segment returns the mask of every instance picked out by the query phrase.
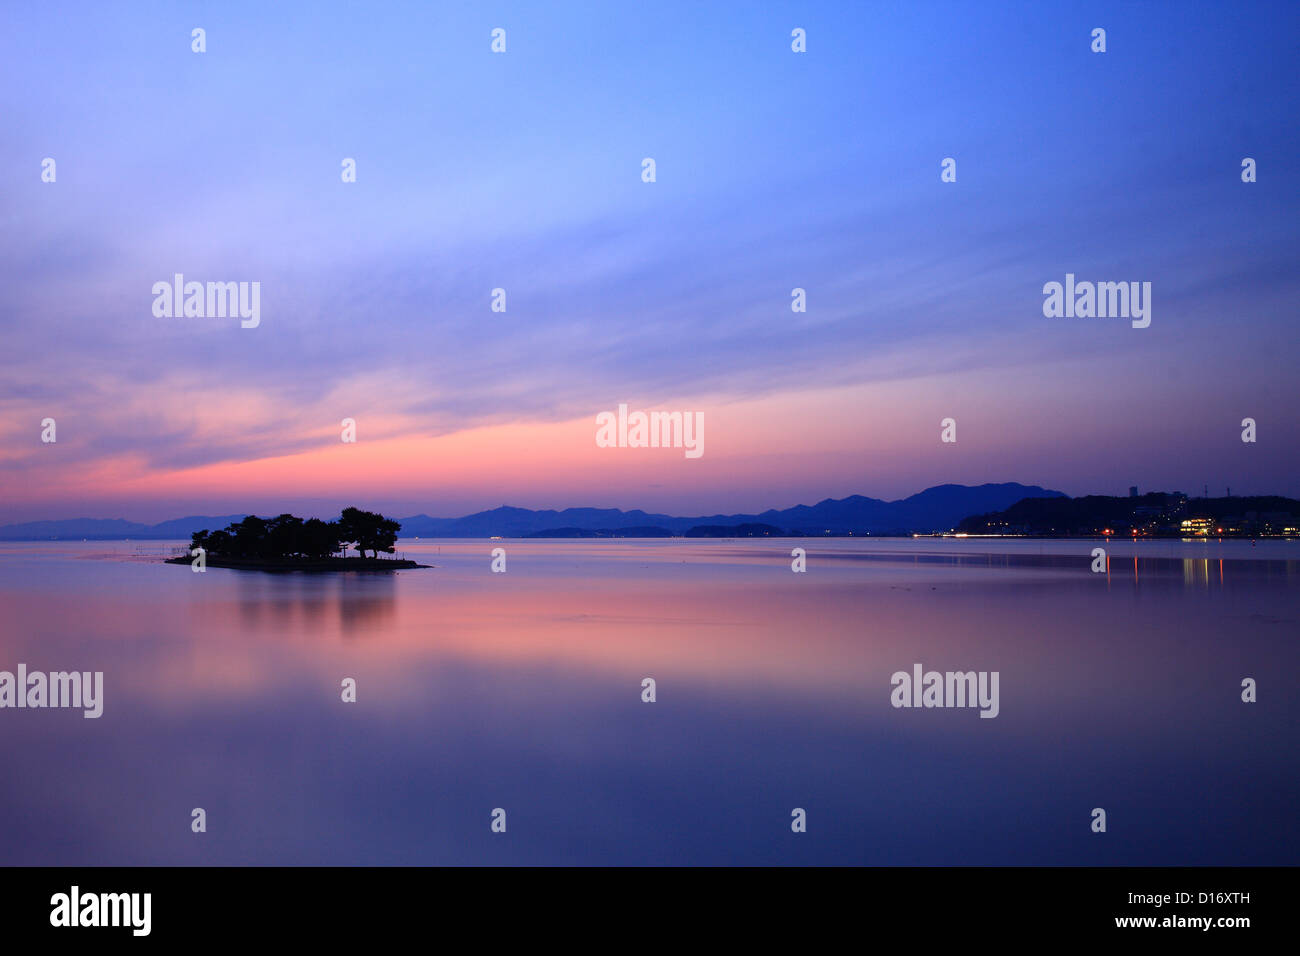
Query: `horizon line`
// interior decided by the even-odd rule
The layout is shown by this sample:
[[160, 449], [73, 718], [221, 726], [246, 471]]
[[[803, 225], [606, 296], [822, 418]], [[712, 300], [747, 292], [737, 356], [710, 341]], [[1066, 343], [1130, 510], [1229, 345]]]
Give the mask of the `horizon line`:
[[[431, 520], [454, 521], [507, 509], [537, 513], [551, 511], [558, 514], [573, 510], [614, 511], [624, 514], [639, 512], [643, 514], [681, 519], [723, 517], [738, 515], [761, 515], [770, 511], [777, 512], [799, 507], [815, 507], [820, 504], [860, 498], [890, 504], [898, 504], [930, 491], [942, 488], [976, 489], [1012, 485], [1028, 488], [1037, 488], [1056, 496], [1074, 499], [1089, 497], [1106, 497], [1127, 498], [1133, 495], [1111, 495], [1093, 492], [1075, 495], [1036, 484], [1027, 484], [1017, 481], [999, 481], [969, 485], [958, 482], [943, 482], [899, 498], [889, 499], [854, 493], [840, 498], [824, 497], [812, 503], [801, 502], [783, 507], [771, 506], [758, 511], [721, 512], [688, 514], [649, 511], [639, 507], [572, 505], [561, 507], [530, 508], [506, 503], [458, 515], [438, 516], [421, 511], [401, 516], [405, 518], [427, 518]], [[224, 515], [194, 513], [174, 516], [151, 522], [132, 520], [118, 516], [98, 517], [84, 514], [63, 518], [41, 518], [13, 521], [0, 520], [0, 529], [24, 525], [76, 521], [117, 521], [149, 527], [190, 518], [230, 517], [237, 514], [276, 517], [268, 512], [266, 516], [250, 512], [230, 512]], [[1154, 494], [1174, 495], [1185, 494], [1189, 500], [1217, 498], [1290, 497], [1282, 493], [1206, 495], [1197, 496], [1177, 490], [1139, 492], [1136, 498]], [[316, 512], [307, 512], [303, 517], [315, 517]], [[339, 512], [350, 504], [338, 507]], [[281, 511], [276, 514], [293, 513]]]

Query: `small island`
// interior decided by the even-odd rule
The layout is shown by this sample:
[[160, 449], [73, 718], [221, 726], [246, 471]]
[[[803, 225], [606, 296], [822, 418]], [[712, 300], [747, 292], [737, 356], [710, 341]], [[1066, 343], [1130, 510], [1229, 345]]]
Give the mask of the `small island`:
[[[193, 533], [189, 553], [166, 559], [167, 564], [193, 564], [200, 560], [208, 567], [270, 571], [328, 571], [341, 570], [390, 571], [430, 567], [409, 560], [379, 556], [393, 553], [401, 524], [380, 514], [349, 507], [343, 510], [338, 520], [327, 522], [314, 518], [304, 519], [287, 513], [267, 519], [251, 515], [218, 531], [201, 530]], [[347, 551], [353, 547], [360, 553], [349, 557]]]

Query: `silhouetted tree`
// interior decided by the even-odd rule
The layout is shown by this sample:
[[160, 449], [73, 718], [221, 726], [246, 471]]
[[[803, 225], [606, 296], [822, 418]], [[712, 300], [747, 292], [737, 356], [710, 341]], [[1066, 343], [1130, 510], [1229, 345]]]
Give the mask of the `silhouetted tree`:
[[303, 519], [286, 513], [269, 520], [266, 525], [261, 557], [283, 557], [302, 553], [302, 541]]
[[257, 516], [249, 515], [240, 522], [230, 524], [226, 530], [231, 539], [231, 550], [234, 556], [242, 558], [258, 558], [268, 556], [266, 547], [267, 521]]
[[233, 549], [233, 543], [230, 535], [227, 531], [221, 530], [217, 530], [206, 537], [206, 547], [209, 553], [219, 555], [228, 555], [232, 553]]
[[400, 524], [379, 514], [347, 508], [338, 522], [326, 522], [315, 518], [305, 519], [286, 513], [271, 519], [249, 516], [218, 531], [201, 530], [192, 533], [191, 548], [203, 547], [210, 556], [249, 559], [281, 559], [298, 556], [320, 560], [338, 552], [345, 542], [353, 544], [363, 553], [370, 550], [376, 557], [381, 550], [392, 554]]
[[305, 521], [302, 528], [301, 553], [310, 558], [323, 558], [333, 554], [340, 549], [341, 537], [339, 531], [339, 525], [335, 522], [326, 522], [313, 518]]
[[377, 559], [379, 550], [392, 554], [400, 527], [400, 523], [376, 513], [362, 511], [354, 507], [343, 509], [339, 523], [341, 540], [356, 546], [364, 557], [366, 549], [372, 551]]

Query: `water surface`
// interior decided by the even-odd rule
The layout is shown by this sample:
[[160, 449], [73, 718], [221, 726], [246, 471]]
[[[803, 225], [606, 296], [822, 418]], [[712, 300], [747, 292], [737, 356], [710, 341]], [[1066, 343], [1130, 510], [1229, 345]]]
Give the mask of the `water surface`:
[[[1105, 542], [961, 539], [659, 540], [400, 542], [399, 551], [436, 568], [393, 573], [275, 574], [159, 564], [175, 542], [6, 543], [0, 546], [0, 669], [104, 671], [105, 714], [95, 721], [68, 710], [0, 710], [0, 864], [1293, 864], [1299, 861], [1297, 740], [1300, 712], [1300, 542]], [[892, 708], [890, 676], [919, 662], [927, 669], [1000, 672], [1000, 716], [981, 720], [976, 709]], [[1090, 551], [1100, 544], [1111, 552], [1109, 573], [1092, 574]], [[791, 573], [791, 547], [807, 548], [808, 573]], [[491, 548], [507, 549], [507, 573], [489, 572]], [[1258, 703], [1240, 701], [1242, 678], [1258, 680]], [[1090, 832], [1092, 808], [1107, 809], [1108, 832]], [[207, 810], [208, 832], [190, 832], [192, 808]], [[808, 832], [791, 833], [791, 809], [807, 810]], [[341, 680], [357, 680], [357, 703], [340, 701]], [[490, 813], [506, 809], [507, 833], [490, 832]], [[657, 702], [641, 702], [642, 678], [656, 679]]]

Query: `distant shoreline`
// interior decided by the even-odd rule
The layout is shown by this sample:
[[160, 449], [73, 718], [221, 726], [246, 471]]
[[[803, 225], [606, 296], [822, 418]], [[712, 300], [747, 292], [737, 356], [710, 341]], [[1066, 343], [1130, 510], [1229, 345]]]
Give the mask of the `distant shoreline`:
[[[395, 535], [414, 540], [476, 540], [538, 538], [815, 537], [909, 537], [915, 534], [961, 533], [1021, 537], [1153, 537], [1300, 537], [1300, 500], [1271, 494], [1193, 498], [1178, 492], [1150, 492], [1140, 495], [1133, 486], [1127, 496], [1092, 495], [1075, 498], [1038, 486], [1012, 482], [976, 486], [938, 485], [903, 499], [888, 501], [856, 495], [754, 514], [720, 514], [686, 517], [604, 508], [529, 509], [505, 506], [457, 518], [432, 518], [424, 513], [393, 520]], [[251, 515], [189, 516], [149, 525], [118, 519], [79, 518], [0, 525], [0, 540], [184, 540], [201, 531], [246, 523]], [[336, 543], [323, 539], [311, 549], [318, 554], [337, 553]], [[262, 553], [262, 549], [207, 547], [208, 552]], [[296, 539], [288, 532], [277, 547]]]
[[[942, 539], [980, 541], [1013, 540], [1038, 541], [1182, 541], [1193, 543], [1212, 541], [1300, 541], [1300, 534], [1219, 534], [1199, 535], [1177, 534], [1064, 534], [1002, 534], [949, 532], [847, 533], [805, 533], [791, 532], [767, 535], [722, 534], [689, 536], [680, 534], [652, 535], [624, 535], [608, 528], [579, 534], [541, 534], [451, 537], [410, 536], [398, 539], [402, 544], [441, 544], [454, 545], [481, 542], [593, 541], [648, 540], [694, 541], [713, 540], [791, 540], [848, 539], [868, 541]], [[180, 538], [155, 539], [102, 536], [77, 538], [24, 538], [0, 539], [0, 545], [92, 543], [105, 544], [121, 543], [141, 546], [172, 544], [184, 540]], [[221, 560], [208, 556], [208, 564], [214, 566]], [[192, 558], [186, 557], [177, 563], [189, 563]], [[387, 565], [399, 559], [380, 560]]]

